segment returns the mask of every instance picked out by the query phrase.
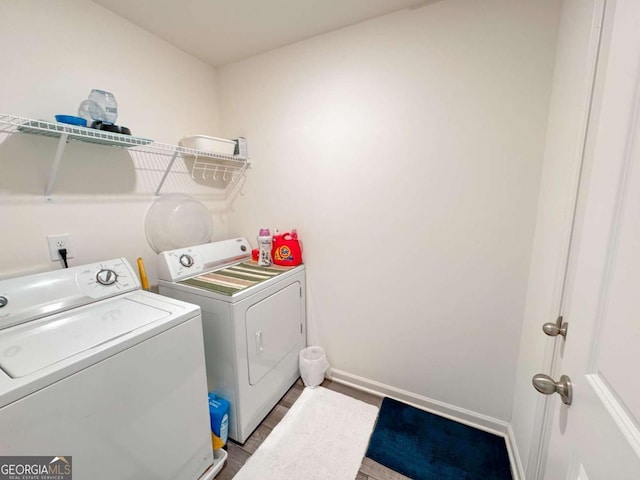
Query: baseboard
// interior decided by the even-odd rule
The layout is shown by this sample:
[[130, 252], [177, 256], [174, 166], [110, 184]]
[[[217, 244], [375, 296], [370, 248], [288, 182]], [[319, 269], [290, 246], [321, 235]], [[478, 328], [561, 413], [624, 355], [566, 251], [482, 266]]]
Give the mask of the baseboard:
[[525, 480], [524, 470], [518, 450], [513, 431], [511, 426], [509, 423], [507, 434], [505, 438], [509, 455], [511, 466], [513, 476], [514, 480]]
[[379, 396], [386, 396], [403, 402], [418, 408], [466, 425], [504, 437], [509, 455], [514, 480], [524, 480], [521, 462], [518, 454], [510, 424], [504, 421], [481, 414], [388, 385], [336, 369], [330, 369], [327, 375], [331, 380]]

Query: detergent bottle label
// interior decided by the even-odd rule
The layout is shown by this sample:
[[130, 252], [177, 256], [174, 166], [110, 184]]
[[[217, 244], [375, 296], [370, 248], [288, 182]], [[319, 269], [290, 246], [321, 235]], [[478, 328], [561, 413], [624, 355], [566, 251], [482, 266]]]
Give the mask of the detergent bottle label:
[[229, 415], [225, 414], [221, 423], [220, 432], [220, 439], [222, 440], [223, 444], [223, 445], [227, 443], [228, 437], [228, 416]]
[[293, 256], [291, 252], [291, 250], [287, 245], [283, 245], [276, 248], [274, 258], [279, 261], [293, 261]]

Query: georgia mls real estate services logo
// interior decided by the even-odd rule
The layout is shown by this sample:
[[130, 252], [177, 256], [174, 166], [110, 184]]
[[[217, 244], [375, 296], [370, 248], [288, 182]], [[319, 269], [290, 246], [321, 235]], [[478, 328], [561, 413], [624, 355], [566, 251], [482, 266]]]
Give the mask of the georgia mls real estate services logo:
[[72, 456], [0, 456], [0, 480], [72, 480]]

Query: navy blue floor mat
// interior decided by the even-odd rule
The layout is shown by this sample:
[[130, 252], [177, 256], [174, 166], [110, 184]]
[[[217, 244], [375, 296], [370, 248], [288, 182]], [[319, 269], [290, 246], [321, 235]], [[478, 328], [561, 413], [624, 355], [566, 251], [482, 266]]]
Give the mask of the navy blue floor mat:
[[367, 457], [391, 469], [415, 480], [512, 480], [509, 459], [504, 438], [440, 417], [389, 398], [384, 398], [374, 430], [369, 442]]

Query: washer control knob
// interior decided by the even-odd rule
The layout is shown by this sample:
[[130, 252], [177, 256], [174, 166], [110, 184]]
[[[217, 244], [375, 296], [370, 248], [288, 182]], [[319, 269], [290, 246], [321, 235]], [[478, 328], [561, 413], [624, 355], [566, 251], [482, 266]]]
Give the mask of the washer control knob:
[[0, 296], [0, 308], [5, 307], [8, 303], [8, 299], [6, 297], [2, 296]]
[[115, 271], [108, 269], [101, 269], [96, 275], [96, 281], [102, 285], [108, 286], [112, 285], [116, 283], [118, 277]]
[[188, 268], [194, 265], [194, 258], [187, 254], [184, 254], [180, 256], [179, 260], [181, 265]]

